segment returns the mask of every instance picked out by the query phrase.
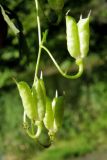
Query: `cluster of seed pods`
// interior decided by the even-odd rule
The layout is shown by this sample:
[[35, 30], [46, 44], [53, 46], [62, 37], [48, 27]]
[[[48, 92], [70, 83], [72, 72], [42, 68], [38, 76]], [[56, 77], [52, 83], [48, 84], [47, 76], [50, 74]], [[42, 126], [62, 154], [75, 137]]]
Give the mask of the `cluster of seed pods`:
[[[64, 106], [64, 100], [62, 96], [58, 97], [58, 94], [56, 90], [56, 92], [55, 99], [54, 97], [52, 101], [48, 96], [47, 98], [45, 86], [42, 76], [41, 77], [40, 79], [37, 78], [33, 84], [32, 88], [31, 89], [27, 83], [23, 81], [19, 82], [16, 82], [19, 92], [22, 102], [24, 109], [24, 125], [26, 126], [25, 128], [27, 129], [27, 133], [30, 133], [31, 137], [34, 138], [38, 138], [40, 135], [42, 131], [42, 127], [45, 126], [48, 131], [48, 134], [50, 138], [50, 140], [53, 140], [55, 136], [62, 124], [64, 109], [63, 104]], [[40, 130], [38, 131], [37, 129], [36, 133], [32, 133], [28, 132], [28, 128], [30, 128], [30, 126], [28, 126], [27, 119], [27, 118]]]

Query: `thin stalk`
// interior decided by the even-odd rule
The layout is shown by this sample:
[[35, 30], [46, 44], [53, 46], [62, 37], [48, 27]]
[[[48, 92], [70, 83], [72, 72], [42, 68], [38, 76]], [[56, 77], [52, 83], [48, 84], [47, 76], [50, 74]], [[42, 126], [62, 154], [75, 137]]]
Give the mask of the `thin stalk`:
[[38, 31], [38, 35], [39, 47], [37, 60], [35, 72], [34, 80], [34, 82], [37, 77], [39, 65], [41, 53], [41, 46], [40, 48], [41, 42], [41, 27], [40, 22], [39, 13], [38, 0], [35, 0], [36, 9], [37, 15], [37, 21]]
[[39, 47], [38, 55], [37, 59], [35, 72], [34, 81], [38, 78], [37, 77], [39, 66], [40, 59], [41, 53], [41, 47]]
[[37, 139], [40, 135], [42, 130], [42, 124], [41, 124], [37, 126], [37, 131], [35, 136], [36, 136]]
[[41, 29], [40, 25], [41, 27], [40, 23], [39, 12], [38, 0], [35, 0], [36, 9], [37, 15], [37, 19], [38, 31], [38, 35], [39, 45], [40, 47], [41, 41]]
[[32, 139], [36, 139], [40, 136], [42, 129], [42, 124], [41, 123], [37, 125], [37, 130], [35, 134], [33, 133], [28, 129], [26, 129], [26, 131], [30, 138], [31, 136]]
[[60, 73], [60, 74], [66, 78], [71, 79], [76, 79], [80, 77], [83, 72], [83, 65], [82, 58], [79, 62], [78, 60], [76, 64], [77, 64], [79, 68], [79, 69], [77, 74], [75, 75], [70, 76], [72, 75], [68, 75], [62, 71], [60, 67], [54, 58], [51, 53], [46, 47], [42, 45], [41, 48], [43, 48], [50, 57], [56, 67]]

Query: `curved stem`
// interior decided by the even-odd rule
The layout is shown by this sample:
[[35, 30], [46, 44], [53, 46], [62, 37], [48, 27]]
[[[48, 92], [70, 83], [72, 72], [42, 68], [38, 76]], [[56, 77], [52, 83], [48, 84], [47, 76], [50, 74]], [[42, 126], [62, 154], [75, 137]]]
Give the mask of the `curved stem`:
[[74, 79], [78, 78], [82, 75], [83, 71], [83, 63], [82, 59], [78, 59], [76, 62], [77, 66], [78, 64], [79, 69], [77, 74], [75, 75], [70, 76], [72, 75], [68, 75], [62, 71], [60, 67], [54, 58], [51, 53], [45, 46], [41, 45], [41, 49], [42, 47], [50, 57], [56, 67], [60, 73], [60, 74], [66, 78], [70, 79]]
[[28, 128], [26, 131], [30, 138], [31, 137], [32, 139], [36, 139], [40, 136], [42, 129], [42, 123], [40, 121], [37, 125], [37, 129], [36, 134], [31, 133], [31, 132]]
[[41, 124], [37, 126], [37, 130], [36, 134], [31, 133], [31, 131], [27, 129], [26, 131], [29, 137], [36, 140], [36, 142], [38, 142], [41, 146], [45, 148], [49, 148], [51, 146], [52, 142], [51, 140], [49, 144], [44, 144], [39, 141], [39, 139], [38, 139], [41, 133], [42, 129], [42, 124]]
[[33, 134], [27, 129], [26, 132], [30, 138], [35, 139], [36, 139], [36, 136]]
[[36, 137], [37, 139], [40, 135], [42, 130], [42, 123], [43, 122], [39, 121], [36, 123], [37, 127]]

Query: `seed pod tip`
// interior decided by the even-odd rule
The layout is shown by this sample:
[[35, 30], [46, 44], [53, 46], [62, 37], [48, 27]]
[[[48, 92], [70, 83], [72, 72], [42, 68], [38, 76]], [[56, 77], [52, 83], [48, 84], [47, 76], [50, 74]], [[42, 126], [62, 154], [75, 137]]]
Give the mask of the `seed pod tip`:
[[69, 9], [66, 13], [66, 17], [68, 15], [71, 10]]
[[82, 18], [82, 13], [80, 16], [80, 21]]
[[56, 90], [55, 95], [56, 99], [58, 96], [58, 91]]
[[18, 85], [18, 84], [17, 80], [13, 77], [12, 78], [16, 85]]
[[40, 75], [40, 79], [43, 79], [43, 72], [41, 71]]
[[91, 13], [91, 9], [88, 14], [88, 17], [90, 17]]

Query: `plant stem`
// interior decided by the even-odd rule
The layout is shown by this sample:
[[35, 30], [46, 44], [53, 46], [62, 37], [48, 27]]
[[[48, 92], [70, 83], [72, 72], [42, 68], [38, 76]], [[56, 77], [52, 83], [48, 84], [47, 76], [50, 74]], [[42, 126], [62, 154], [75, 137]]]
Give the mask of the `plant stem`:
[[34, 122], [35, 121], [31, 120], [31, 126], [32, 134], [34, 134]]
[[60, 67], [54, 58], [51, 53], [45, 46], [41, 45], [41, 49], [42, 47], [50, 57], [56, 67], [60, 73], [60, 74], [66, 78], [71, 79], [76, 79], [80, 77], [83, 72], [83, 63], [82, 59], [77, 60], [76, 63], [78, 65], [79, 69], [77, 74], [75, 75], [70, 76], [72, 75], [68, 75], [62, 71]]
[[36, 139], [40, 136], [42, 129], [42, 123], [41, 122], [37, 122], [39, 123], [35, 126], [37, 126], [37, 130], [35, 134], [34, 133], [34, 125], [33, 128], [33, 132], [32, 132], [28, 129], [26, 129], [26, 131], [30, 138], [31, 136], [32, 139]]
[[37, 77], [39, 66], [40, 59], [41, 53], [41, 47], [39, 47], [38, 55], [36, 65], [36, 69], [35, 71], [34, 82]]
[[38, 0], [35, 0], [36, 7], [37, 15], [37, 19], [38, 31], [38, 35], [39, 45], [40, 47], [41, 41], [41, 31], [40, 22], [39, 13]]
[[38, 35], [39, 47], [37, 60], [35, 72], [34, 80], [34, 82], [37, 77], [39, 65], [41, 53], [41, 46], [40, 48], [41, 42], [41, 31], [40, 20], [39, 15], [38, 4], [38, 0], [35, 0], [36, 9], [37, 13], [37, 19], [38, 31]]

